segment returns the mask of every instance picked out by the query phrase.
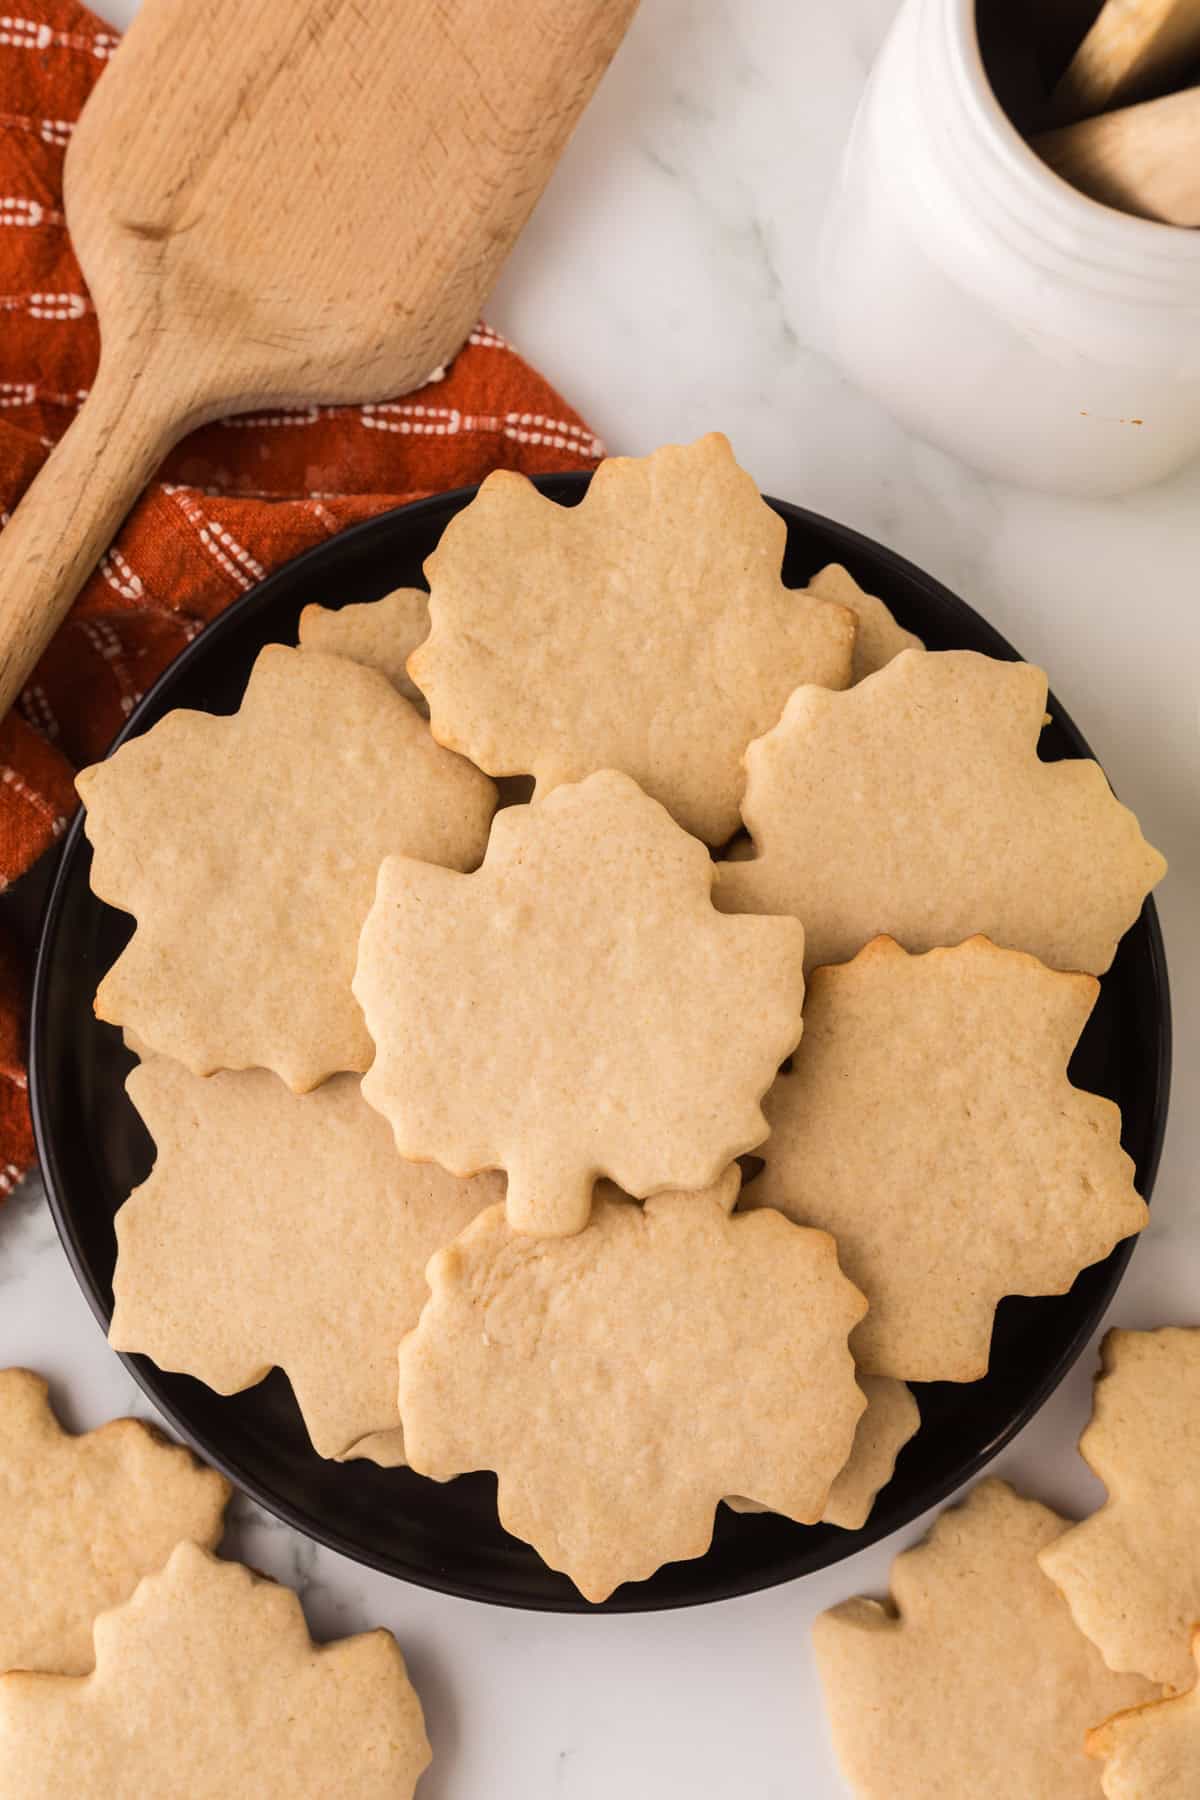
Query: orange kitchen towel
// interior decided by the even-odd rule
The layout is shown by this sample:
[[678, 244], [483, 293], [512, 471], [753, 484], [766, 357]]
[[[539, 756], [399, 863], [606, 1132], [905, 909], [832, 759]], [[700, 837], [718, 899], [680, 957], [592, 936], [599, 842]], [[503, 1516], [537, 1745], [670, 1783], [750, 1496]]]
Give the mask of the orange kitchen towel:
[[[0, 886], [11, 884], [60, 836], [74, 809], [73, 772], [101, 755], [145, 689], [205, 623], [281, 564], [348, 525], [420, 496], [478, 481], [494, 467], [534, 472], [592, 467], [603, 451], [592, 433], [549, 385], [482, 324], [441, 377], [406, 398], [353, 408], [312, 408], [239, 417], [201, 430], [179, 445], [121, 529], [0, 731]], [[98, 325], [63, 225], [61, 170], [73, 123], [118, 43], [117, 35], [75, 0], [11, 0], [0, 20], [0, 525], [5, 521], [75, 412], [95, 373]], [[11, 946], [0, 942], [0, 1197], [33, 1160], [24, 1061], [27, 972]]]

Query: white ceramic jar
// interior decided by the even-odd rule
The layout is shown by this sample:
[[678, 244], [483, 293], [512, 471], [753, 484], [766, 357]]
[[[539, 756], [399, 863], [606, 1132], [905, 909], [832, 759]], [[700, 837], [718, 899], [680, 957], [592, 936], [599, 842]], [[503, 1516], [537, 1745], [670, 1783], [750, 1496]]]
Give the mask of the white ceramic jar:
[[829, 346], [843, 368], [913, 430], [995, 476], [1030, 486], [1080, 495], [1113, 495], [1157, 480], [1200, 452], [1200, 233], [1125, 216], [1082, 196], [1042, 163], [1003, 114], [981, 64], [973, 0], [905, 0], [865, 91], [823, 232], [820, 265]]

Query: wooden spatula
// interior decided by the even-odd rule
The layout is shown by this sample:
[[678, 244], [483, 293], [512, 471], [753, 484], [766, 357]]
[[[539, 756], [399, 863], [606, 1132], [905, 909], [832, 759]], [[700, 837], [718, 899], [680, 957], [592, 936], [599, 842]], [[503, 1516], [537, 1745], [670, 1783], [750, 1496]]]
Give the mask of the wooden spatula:
[[412, 390], [456, 351], [636, 7], [633, 0], [147, 0], [77, 124], [64, 170], [67, 223], [100, 319], [101, 367], [83, 407], [0, 536], [0, 716], [8, 708], [122, 518], [169, 448], [198, 423], [267, 403], [358, 403]]

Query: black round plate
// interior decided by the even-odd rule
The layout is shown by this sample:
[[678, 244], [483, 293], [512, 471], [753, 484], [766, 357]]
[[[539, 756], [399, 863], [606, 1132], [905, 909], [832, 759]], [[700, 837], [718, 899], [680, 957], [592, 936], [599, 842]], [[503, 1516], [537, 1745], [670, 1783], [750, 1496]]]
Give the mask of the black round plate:
[[[764, 1588], [829, 1564], [898, 1528], [980, 1469], [1041, 1406], [1083, 1347], [1115, 1291], [1132, 1249], [1127, 1244], [1081, 1275], [1065, 1297], [1005, 1300], [997, 1314], [990, 1374], [972, 1385], [936, 1384], [917, 1389], [923, 1421], [865, 1529], [856, 1533], [719, 1510], [712, 1547], [704, 1558], [667, 1566], [646, 1582], [623, 1587], [602, 1609], [589, 1609], [571, 1585], [496, 1523], [494, 1477], [480, 1473], [441, 1487], [412, 1473], [322, 1461], [311, 1448], [288, 1384], [279, 1372], [241, 1395], [222, 1398], [191, 1378], [162, 1372], [139, 1355], [122, 1358], [142, 1387], [183, 1437], [270, 1512], [350, 1557], [412, 1581], [478, 1600], [560, 1611], [655, 1609], [711, 1601]], [[45, 920], [35, 980], [30, 1090], [39, 1152], [57, 1226], [74, 1270], [100, 1321], [108, 1326], [115, 1249], [112, 1215], [152, 1165], [152, 1146], [123, 1091], [131, 1060], [117, 1032], [93, 1019], [96, 984], [129, 938], [130, 918], [101, 904], [88, 889], [90, 852], [77, 819], [67, 838]], [[302, 606], [373, 600], [399, 584], [420, 585], [423, 560], [473, 490], [432, 498], [350, 529], [282, 569], [229, 609], [180, 655], [133, 714], [117, 742], [143, 732], [174, 707], [234, 711], [257, 653], [269, 641], [294, 642]], [[1155, 910], [1150, 902], [1120, 948], [1071, 1068], [1075, 1081], [1120, 1103], [1124, 1144], [1136, 1164], [1140, 1190], [1149, 1195], [1160, 1151], [1168, 1096], [1170, 1033], [1167, 975]], [[828, 560], [841, 561], [933, 649], [964, 647], [1011, 660], [1014, 650], [964, 603], [908, 562], [844, 527], [790, 505], [772, 502], [789, 526], [784, 578], [798, 587]], [[1091, 754], [1077, 730], [1053, 699], [1041, 754], [1050, 760]], [[569, 475], [540, 480], [542, 491], [563, 504], [578, 503], [588, 477]]]

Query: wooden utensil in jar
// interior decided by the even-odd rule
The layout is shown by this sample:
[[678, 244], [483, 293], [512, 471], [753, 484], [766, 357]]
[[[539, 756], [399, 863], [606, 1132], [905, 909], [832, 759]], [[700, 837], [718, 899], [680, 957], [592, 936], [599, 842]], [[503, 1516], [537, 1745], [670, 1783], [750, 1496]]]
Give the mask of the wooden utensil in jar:
[[1177, 86], [1188, 77], [1190, 65], [1200, 56], [1200, 0], [1106, 0], [1055, 89], [1053, 115], [1063, 125]]
[[1032, 147], [1071, 184], [1089, 196], [1126, 213], [1179, 226], [1200, 227], [1200, 87], [1193, 88], [1101, 115], [1033, 138]]

